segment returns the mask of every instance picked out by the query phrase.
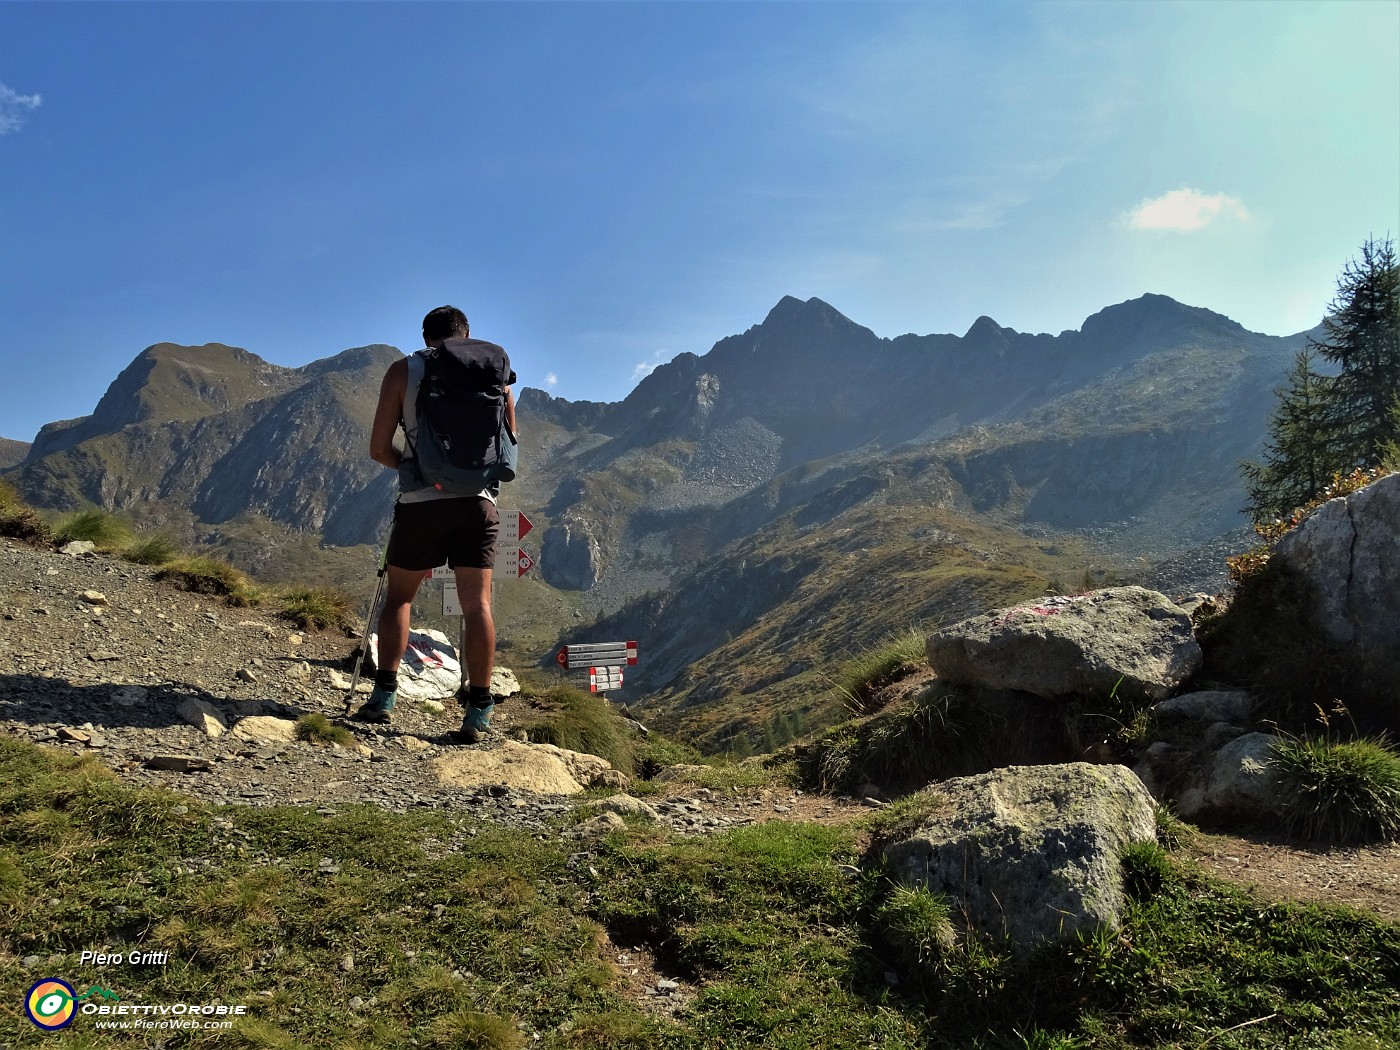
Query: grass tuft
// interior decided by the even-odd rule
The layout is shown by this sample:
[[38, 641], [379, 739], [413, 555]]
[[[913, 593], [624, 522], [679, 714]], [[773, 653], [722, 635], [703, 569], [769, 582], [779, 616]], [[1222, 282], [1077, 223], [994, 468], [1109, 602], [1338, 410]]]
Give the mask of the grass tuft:
[[906, 674], [927, 666], [924, 634], [912, 627], [900, 635], [881, 645], [860, 654], [847, 661], [836, 677], [835, 686], [850, 709], [863, 713], [875, 692]]
[[906, 973], [932, 976], [942, 956], [955, 946], [956, 939], [947, 898], [931, 892], [923, 885], [906, 886], [898, 885], [875, 913], [875, 924], [894, 951]]
[[8, 481], [0, 480], [0, 536], [37, 544], [48, 543], [53, 536], [50, 527], [36, 512], [22, 501], [14, 487]]
[[1309, 838], [1333, 842], [1392, 840], [1400, 837], [1400, 754], [1386, 745], [1383, 736], [1341, 742], [1324, 739], [1284, 737], [1274, 745], [1273, 764], [1284, 781], [1284, 813], [1291, 831]]
[[435, 1019], [429, 1027], [429, 1045], [447, 1050], [519, 1050], [526, 1045], [525, 1036], [510, 1021], [494, 1015], [468, 1010], [458, 1010]]
[[303, 630], [353, 627], [352, 598], [340, 589], [323, 587], [317, 588], [299, 587], [280, 593], [277, 599], [282, 606], [278, 614]]
[[353, 732], [343, 726], [335, 725], [322, 713], [314, 712], [302, 716], [296, 720], [295, 733], [298, 739], [312, 742], [337, 745], [351, 749], [357, 745], [357, 739]]
[[161, 535], [154, 535], [133, 542], [122, 551], [122, 556], [125, 560], [138, 564], [152, 566], [161, 566], [171, 563], [181, 556], [181, 552], [177, 545], [169, 538]]
[[78, 541], [88, 541], [103, 549], [114, 550], [124, 547], [131, 539], [132, 533], [129, 525], [113, 515], [103, 511], [94, 509], [75, 512], [60, 519], [53, 531], [54, 542], [62, 544]]
[[224, 597], [229, 604], [237, 606], [258, 605], [263, 597], [247, 576], [226, 562], [211, 557], [188, 557], [177, 559], [163, 567], [155, 574], [157, 579], [166, 580], [181, 590]]
[[535, 743], [546, 743], [568, 750], [595, 755], [605, 759], [616, 769], [630, 777], [636, 769], [636, 756], [631, 727], [613, 712], [607, 701], [596, 696], [568, 686], [559, 686], [529, 700], [531, 705], [545, 712], [539, 721], [531, 722], [527, 728], [530, 740]]

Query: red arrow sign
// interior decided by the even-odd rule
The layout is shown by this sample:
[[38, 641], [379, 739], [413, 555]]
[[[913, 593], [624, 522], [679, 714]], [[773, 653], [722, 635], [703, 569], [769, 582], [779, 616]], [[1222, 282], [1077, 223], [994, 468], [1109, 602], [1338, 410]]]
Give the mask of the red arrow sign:
[[519, 524], [518, 529], [517, 538], [522, 539], [533, 528], [533, 524], [529, 520], [523, 512], [517, 512]]

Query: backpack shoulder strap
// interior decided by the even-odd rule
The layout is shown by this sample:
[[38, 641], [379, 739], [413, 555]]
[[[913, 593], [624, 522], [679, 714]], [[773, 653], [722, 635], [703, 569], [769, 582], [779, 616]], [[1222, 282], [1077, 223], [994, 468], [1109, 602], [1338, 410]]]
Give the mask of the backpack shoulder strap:
[[424, 349], [407, 356], [407, 380], [401, 415], [401, 423], [410, 449], [416, 447], [418, 425], [417, 398], [425, 372], [426, 358]]

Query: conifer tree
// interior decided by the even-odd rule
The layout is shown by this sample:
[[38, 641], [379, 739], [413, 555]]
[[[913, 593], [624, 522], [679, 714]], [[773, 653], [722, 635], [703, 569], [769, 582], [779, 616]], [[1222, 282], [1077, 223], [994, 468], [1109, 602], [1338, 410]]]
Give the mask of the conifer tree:
[[[1400, 272], [1393, 241], [1366, 240], [1359, 259], [1349, 260], [1338, 280], [1336, 296], [1323, 323], [1324, 339], [1310, 341], [1297, 358], [1270, 422], [1264, 462], [1242, 465], [1250, 501], [1247, 510], [1257, 522], [1281, 515], [1321, 494], [1335, 474], [1381, 464], [1400, 443], [1400, 362]], [[1317, 354], [1340, 368], [1335, 376], [1319, 375], [1311, 366]]]
[[1400, 397], [1400, 272], [1393, 241], [1368, 239], [1361, 249], [1361, 257], [1348, 262], [1338, 282], [1337, 294], [1323, 323], [1325, 338], [1315, 342], [1314, 349], [1341, 369], [1331, 385], [1327, 424], [1348, 461], [1342, 464], [1343, 469], [1375, 466], [1383, 459], [1387, 445], [1400, 438], [1392, 412]]
[[1334, 471], [1339, 470], [1343, 455], [1331, 439], [1327, 424], [1331, 378], [1313, 371], [1314, 351], [1311, 344], [1297, 353], [1294, 366], [1288, 374], [1285, 387], [1276, 391], [1278, 402], [1271, 416], [1263, 463], [1244, 463], [1243, 468], [1250, 503], [1247, 509], [1256, 522], [1280, 516], [1309, 500], [1326, 486]]

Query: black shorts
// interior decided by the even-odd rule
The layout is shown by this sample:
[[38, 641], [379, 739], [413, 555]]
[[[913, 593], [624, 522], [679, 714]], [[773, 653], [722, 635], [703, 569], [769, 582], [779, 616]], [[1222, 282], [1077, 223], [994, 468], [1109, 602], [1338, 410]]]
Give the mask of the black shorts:
[[483, 497], [461, 497], [412, 503], [396, 503], [386, 562], [392, 567], [410, 570], [429, 570], [445, 563], [457, 568], [492, 569], [494, 565], [499, 527], [498, 511], [495, 503]]

